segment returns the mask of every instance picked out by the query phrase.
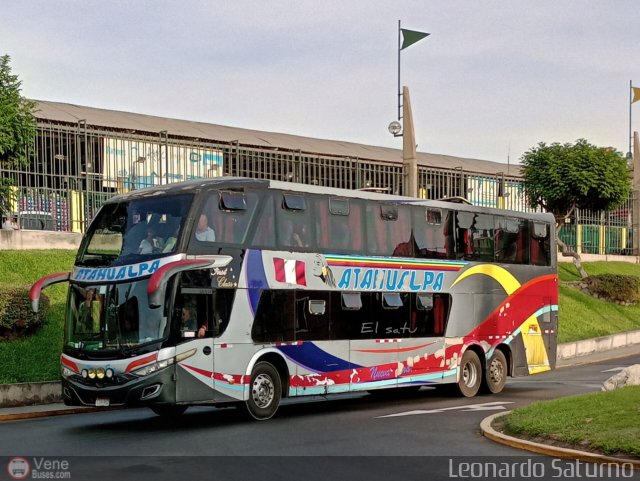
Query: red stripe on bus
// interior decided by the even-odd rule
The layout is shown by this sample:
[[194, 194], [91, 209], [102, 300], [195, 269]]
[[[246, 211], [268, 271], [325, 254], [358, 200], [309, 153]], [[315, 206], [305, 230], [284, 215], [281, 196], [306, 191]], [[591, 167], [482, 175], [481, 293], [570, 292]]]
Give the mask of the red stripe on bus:
[[61, 357], [61, 363], [67, 367], [73, 370], [74, 372], [79, 373], [79, 369], [77, 365], [72, 361], [67, 358], [63, 355]]
[[158, 353], [155, 353], [140, 359], [134, 361], [129, 364], [125, 370], [126, 373], [130, 372], [136, 368], [149, 363], [154, 362], [157, 358]]

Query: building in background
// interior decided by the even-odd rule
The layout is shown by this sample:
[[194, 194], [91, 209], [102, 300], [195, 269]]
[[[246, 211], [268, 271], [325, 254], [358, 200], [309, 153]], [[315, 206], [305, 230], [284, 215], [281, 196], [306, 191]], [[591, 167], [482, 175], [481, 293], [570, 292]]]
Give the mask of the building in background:
[[[38, 127], [36, 147], [31, 166], [14, 170], [0, 169], [0, 176], [14, 178], [18, 195], [13, 210], [23, 228], [82, 232], [105, 200], [119, 193], [141, 188], [197, 178], [207, 178], [225, 175], [270, 179], [349, 189], [368, 189], [398, 194], [403, 191], [403, 159], [401, 150], [374, 146], [244, 129], [38, 100], [35, 114]], [[420, 197], [432, 199], [463, 197], [475, 205], [524, 211], [531, 210], [526, 203], [519, 166], [437, 154], [418, 153], [418, 192]], [[561, 236], [569, 245], [584, 252], [634, 254], [632, 200], [621, 208], [609, 213], [577, 212], [564, 228]]]

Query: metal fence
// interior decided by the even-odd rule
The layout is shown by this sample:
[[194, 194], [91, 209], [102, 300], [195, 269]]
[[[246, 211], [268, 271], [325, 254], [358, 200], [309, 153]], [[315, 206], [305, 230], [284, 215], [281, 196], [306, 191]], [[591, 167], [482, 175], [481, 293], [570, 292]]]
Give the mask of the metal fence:
[[[348, 189], [368, 189], [397, 194], [403, 193], [403, 168], [399, 163], [317, 154], [273, 148], [259, 148], [234, 142], [220, 142], [174, 136], [169, 132], [147, 134], [92, 126], [83, 121], [73, 124], [39, 121], [35, 150], [30, 166], [19, 168], [0, 168], [0, 175], [14, 180], [17, 199], [12, 208], [22, 228], [82, 232], [105, 200], [119, 193], [154, 185], [189, 179], [227, 175], [269, 179]], [[476, 205], [523, 211], [533, 211], [526, 202], [521, 178], [500, 173], [491, 175], [465, 171], [461, 167], [450, 169], [420, 167], [418, 174], [418, 195], [422, 198], [435, 199], [451, 197], [465, 197]], [[584, 252], [631, 254], [633, 244], [631, 225], [633, 198], [617, 211], [595, 213], [579, 211], [564, 225], [561, 234], [567, 244]]]

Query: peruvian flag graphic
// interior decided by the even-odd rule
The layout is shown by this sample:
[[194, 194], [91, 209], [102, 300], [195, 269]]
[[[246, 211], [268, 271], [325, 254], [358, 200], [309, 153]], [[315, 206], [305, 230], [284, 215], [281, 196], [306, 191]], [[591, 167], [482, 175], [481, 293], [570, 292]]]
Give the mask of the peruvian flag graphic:
[[303, 286], [306, 286], [305, 263], [297, 260], [288, 260], [280, 258], [273, 258], [275, 274], [275, 278], [277, 282], [295, 284]]

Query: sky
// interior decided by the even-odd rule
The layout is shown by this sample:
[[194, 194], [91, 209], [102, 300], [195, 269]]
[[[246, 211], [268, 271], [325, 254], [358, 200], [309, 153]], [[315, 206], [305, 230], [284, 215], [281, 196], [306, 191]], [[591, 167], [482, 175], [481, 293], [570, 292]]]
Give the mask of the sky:
[[[0, 3], [0, 55], [10, 54], [13, 73], [19, 75], [25, 97], [245, 128], [402, 149], [402, 139], [391, 136], [386, 126], [397, 117], [398, 65], [398, 20], [407, 29], [431, 33], [428, 37], [401, 51], [401, 85], [409, 87], [418, 151], [517, 164], [523, 153], [540, 142], [572, 142], [580, 138], [627, 153], [629, 142], [630, 80], [640, 87], [640, 9], [636, 0], [394, 0], [300, 0], [290, 1], [138, 0], [134, 1], [8, 0]], [[640, 130], [640, 102], [633, 104], [633, 130]]]

